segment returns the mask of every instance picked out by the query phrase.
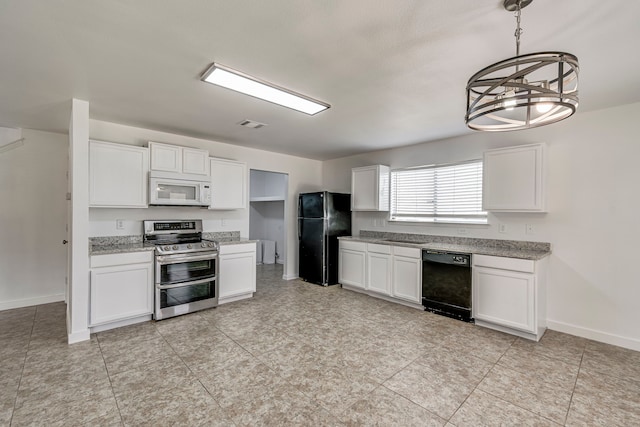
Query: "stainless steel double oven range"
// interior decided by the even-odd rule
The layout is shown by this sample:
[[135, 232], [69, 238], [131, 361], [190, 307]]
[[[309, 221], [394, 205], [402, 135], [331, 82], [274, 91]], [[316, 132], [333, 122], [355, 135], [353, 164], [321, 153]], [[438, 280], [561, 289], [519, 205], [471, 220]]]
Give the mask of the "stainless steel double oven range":
[[218, 242], [202, 240], [202, 220], [175, 220], [153, 221], [144, 221], [144, 237], [145, 243], [155, 244], [155, 309], [154, 318], [158, 320], [217, 306], [219, 285], [217, 280], [218, 268]]

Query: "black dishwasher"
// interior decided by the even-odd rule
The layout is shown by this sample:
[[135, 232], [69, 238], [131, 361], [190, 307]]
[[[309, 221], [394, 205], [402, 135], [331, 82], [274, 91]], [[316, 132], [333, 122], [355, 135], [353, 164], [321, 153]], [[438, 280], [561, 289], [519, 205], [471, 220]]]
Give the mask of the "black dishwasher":
[[455, 253], [423, 249], [422, 254], [423, 267], [422, 276], [422, 301], [426, 311], [468, 322], [472, 322], [471, 301], [472, 297], [471, 282], [471, 255], [467, 254]]

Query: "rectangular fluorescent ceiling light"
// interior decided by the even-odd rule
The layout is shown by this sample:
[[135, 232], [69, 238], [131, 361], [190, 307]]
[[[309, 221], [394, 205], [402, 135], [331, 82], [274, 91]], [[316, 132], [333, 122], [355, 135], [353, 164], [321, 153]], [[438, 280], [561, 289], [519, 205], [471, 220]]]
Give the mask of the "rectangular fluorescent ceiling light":
[[313, 99], [240, 72], [219, 64], [215, 63], [204, 73], [201, 79], [202, 81], [220, 86], [248, 95], [299, 111], [310, 115], [314, 115], [329, 108], [330, 105]]

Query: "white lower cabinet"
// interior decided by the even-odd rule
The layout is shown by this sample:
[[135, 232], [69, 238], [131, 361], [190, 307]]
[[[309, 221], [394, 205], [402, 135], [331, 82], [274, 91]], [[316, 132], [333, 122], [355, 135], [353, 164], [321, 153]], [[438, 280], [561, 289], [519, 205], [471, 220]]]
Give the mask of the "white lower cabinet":
[[387, 245], [371, 244], [367, 244], [367, 269], [368, 285], [367, 289], [385, 295], [391, 295], [392, 269], [392, 263], [391, 246]]
[[366, 287], [366, 257], [367, 259], [366, 243], [345, 241], [341, 240], [339, 243], [338, 278], [339, 283], [364, 290]]
[[393, 247], [393, 257], [392, 294], [394, 297], [409, 301], [414, 303], [421, 304], [421, 294], [422, 288], [421, 279], [422, 267], [421, 250], [417, 248]]
[[90, 326], [93, 327], [143, 316], [148, 317], [141, 320], [147, 320], [154, 310], [153, 252], [149, 251], [91, 256], [90, 285]]
[[339, 283], [348, 289], [363, 291], [367, 294], [404, 303], [413, 307], [421, 308], [421, 276], [422, 270], [421, 249], [388, 245], [340, 240], [339, 265]]
[[222, 244], [219, 251], [219, 270], [218, 274], [219, 288], [219, 304], [252, 297], [256, 290], [256, 242], [233, 244], [232, 245]]
[[478, 325], [500, 330], [538, 341], [542, 336], [546, 328], [545, 280], [547, 258], [538, 261], [479, 255], [473, 255], [473, 315]]

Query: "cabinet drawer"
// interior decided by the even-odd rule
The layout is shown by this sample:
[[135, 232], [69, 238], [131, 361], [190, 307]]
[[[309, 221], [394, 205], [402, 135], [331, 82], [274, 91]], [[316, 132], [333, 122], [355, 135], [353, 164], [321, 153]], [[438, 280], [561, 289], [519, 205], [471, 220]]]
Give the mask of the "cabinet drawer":
[[232, 244], [231, 245], [221, 244], [218, 252], [222, 255], [239, 253], [256, 252], [256, 245], [255, 241], [250, 243]]
[[535, 261], [522, 259], [512, 258], [481, 255], [473, 255], [473, 266], [482, 266], [492, 268], [515, 271], [534, 273], [535, 269]]
[[417, 248], [402, 247], [398, 246], [394, 246], [393, 251], [394, 255], [398, 256], [402, 256], [410, 258], [421, 258], [421, 249]]
[[383, 254], [391, 254], [391, 246], [389, 245], [379, 244], [375, 244], [369, 243], [368, 245], [367, 243], [367, 248], [368, 252], [371, 252]]
[[151, 263], [153, 260], [153, 251], [146, 251], [123, 253], [116, 254], [94, 255], [90, 257], [90, 266], [91, 268], [121, 265], [145, 263]]
[[366, 251], [367, 249], [367, 244], [363, 242], [359, 242], [346, 240], [340, 240], [340, 246], [342, 249], [346, 249], [358, 251]]

